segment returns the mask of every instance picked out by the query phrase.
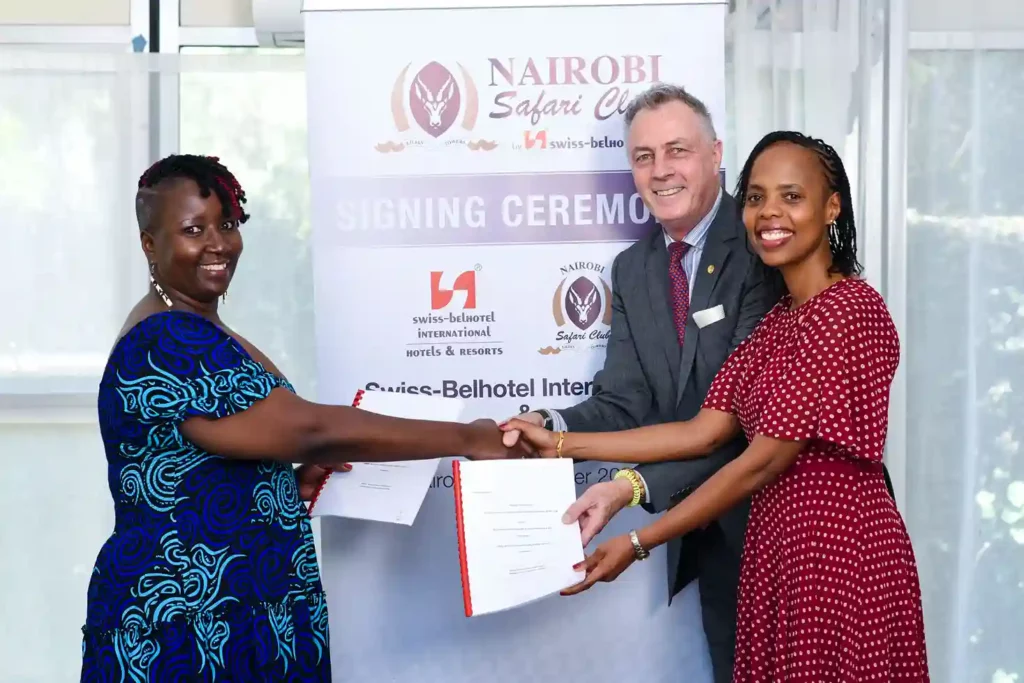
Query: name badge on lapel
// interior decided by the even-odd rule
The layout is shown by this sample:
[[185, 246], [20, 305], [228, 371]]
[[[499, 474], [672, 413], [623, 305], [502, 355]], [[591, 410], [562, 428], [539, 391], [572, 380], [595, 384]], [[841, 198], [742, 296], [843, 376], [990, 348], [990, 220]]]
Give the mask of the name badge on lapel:
[[694, 312], [693, 319], [699, 328], [703, 328], [725, 318], [724, 306], [720, 304], [714, 307]]

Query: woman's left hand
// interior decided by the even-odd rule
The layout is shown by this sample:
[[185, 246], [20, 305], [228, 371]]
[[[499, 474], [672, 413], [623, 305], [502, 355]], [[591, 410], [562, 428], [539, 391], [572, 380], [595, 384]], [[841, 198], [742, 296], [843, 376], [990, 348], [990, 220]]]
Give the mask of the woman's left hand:
[[599, 581], [610, 582], [614, 580], [636, 560], [634, 549], [631, 541], [628, 535], [620, 535], [603, 543], [582, 563], [576, 565], [573, 569], [584, 569], [586, 573], [585, 580], [562, 591], [561, 595], [574, 595], [589, 589], [593, 584]]
[[[295, 473], [297, 480], [300, 499], [304, 501], [311, 501], [324, 477], [328, 474], [329, 470], [327, 467], [311, 464], [302, 464], [297, 468]], [[345, 463], [336, 469], [342, 472], [347, 472], [353, 468], [350, 464]]]

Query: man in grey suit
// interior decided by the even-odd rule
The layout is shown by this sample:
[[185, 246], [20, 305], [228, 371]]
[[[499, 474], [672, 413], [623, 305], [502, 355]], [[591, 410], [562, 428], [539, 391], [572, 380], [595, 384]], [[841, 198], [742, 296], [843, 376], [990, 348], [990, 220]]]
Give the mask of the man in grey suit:
[[[618, 431], [650, 424], [687, 420], [696, 415], [716, 374], [729, 355], [785, 292], [780, 275], [764, 266], [748, 245], [735, 200], [722, 190], [720, 176], [722, 148], [706, 106], [681, 87], [657, 84], [636, 98], [625, 113], [630, 161], [636, 187], [661, 227], [617, 255], [612, 266], [612, 320], [604, 368], [595, 375], [593, 395], [580, 404], [563, 410], [538, 410], [518, 417], [556, 431]], [[708, 528], [668, 544], [669, 600], [696, 577], [699, 581], [703, 623], [716, 683], [731, 682], [735, 635], [739, 564], [750, 503], [729, 512]], [[566, 522], [580, 521], [585, 546], [615, 514], [634, 501], [634, 480], [642, 493], [635, 498], [651, 513], [661, 513], [673, 506], [747, 447], [741, 435], [711, 456], [702, 459], [650, 464], [621, 472], [615, 480], [591, 486], [567, 512]], [[506, 445], [512, 446], [520, 433], [507, 432]]]

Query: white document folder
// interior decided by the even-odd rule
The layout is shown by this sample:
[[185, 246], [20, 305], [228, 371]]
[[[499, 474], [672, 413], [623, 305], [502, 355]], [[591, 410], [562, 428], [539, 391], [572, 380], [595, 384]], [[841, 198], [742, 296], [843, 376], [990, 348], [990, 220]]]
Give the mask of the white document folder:
[[[309, 512], [310, 516], [334, 516], [399, 524], [411, 526], [414, 522], [437, 469], [439, 459], [387, 462], [351, 462], [352, 470], [348, 472], [333, 471], [321, 484], [310, 505]], [[462, 421], [465, 405], [463, 400], [428, 395], [358, 390], [352, 406], [378, 414], [401, 418], [453, 422]]]
[[511, 609], [547, 597], [583, 580], [586, 572], [572, 567], [585, 559], [579, 523], [565, 524], [561, 516], [576, 499], [575, 472], [572, 459], [514, 459], [509, 460], [453, 462], [456, 522], [465, 613], [469, 617]]

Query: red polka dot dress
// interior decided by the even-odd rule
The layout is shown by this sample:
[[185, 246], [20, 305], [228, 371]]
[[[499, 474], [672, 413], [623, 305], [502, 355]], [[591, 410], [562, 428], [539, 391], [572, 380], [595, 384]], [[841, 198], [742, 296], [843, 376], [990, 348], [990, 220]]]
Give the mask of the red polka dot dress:
[[748, 439], [758, 434], [784, 440], [804, 440], [808, 443], [789, 470], [754, 495], [744, 548], [740, 581], [734, 683], [817, 683], [920, 682], [929, 680], [918, 574], [911, 544], [902, 520], [886, 488], [881, 464], [886, 435], [889, 389], [900, 358], [899, 339], [882, 297], [862, 279], [840, 280], [793, 311], [787, 295], [728, 359], [709, 391], [704, 407], [736, 414]]

